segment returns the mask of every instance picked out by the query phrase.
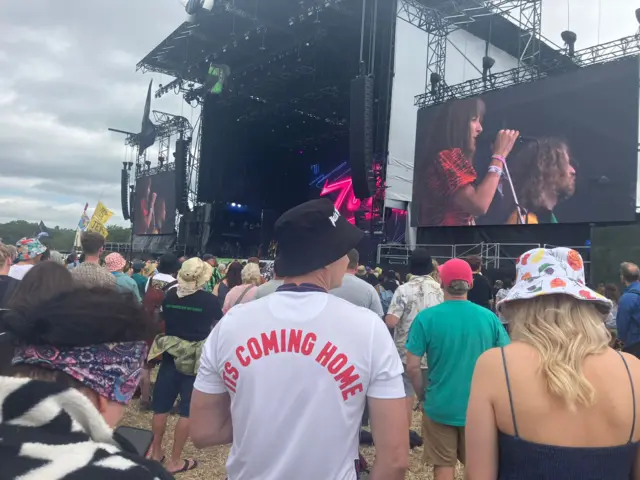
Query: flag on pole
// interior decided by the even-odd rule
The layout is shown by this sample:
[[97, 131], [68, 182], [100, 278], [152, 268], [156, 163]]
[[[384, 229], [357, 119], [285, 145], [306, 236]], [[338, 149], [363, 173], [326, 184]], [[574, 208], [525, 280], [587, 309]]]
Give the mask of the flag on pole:
[[99, 201], [90, 220], [86, 229], [88, 231], [98, 232], [106, 238], [108, 234], [108, 232], [105, 226], [106, 222], [110, 219], [113, 214], [103, 203]]

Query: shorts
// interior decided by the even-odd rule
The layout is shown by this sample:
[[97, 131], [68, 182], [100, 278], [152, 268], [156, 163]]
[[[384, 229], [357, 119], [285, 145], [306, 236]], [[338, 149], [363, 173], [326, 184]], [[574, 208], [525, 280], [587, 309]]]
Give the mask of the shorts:
[[436, 466], [448, 466], [455, 467], [458, 459], [463, 465], [465, 461], [465, 427], [454, 426], [442, 424], [432, 421], [427, 415], [423, 413], [422, 426], [422, 432], [424, 444], [423, 457], [425, 463]]
[[171, 355], [164, 353], [162, 359], [153, 392], [152, 399], [152, 406], [155, 414], [168, 414], [172, 409], [178, 396], [180, 396], [179, 412], [180, 417], [189, 418], [190, 410], [191, 397], [196, 376], [185, 375], [176, 369], [174, 359]]

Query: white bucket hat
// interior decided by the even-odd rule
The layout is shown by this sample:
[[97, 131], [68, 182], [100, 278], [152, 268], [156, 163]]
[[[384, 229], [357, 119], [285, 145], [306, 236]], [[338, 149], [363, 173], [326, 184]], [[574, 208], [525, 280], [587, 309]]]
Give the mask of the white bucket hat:
[[507, 303], [512, 301], [529, 299], [543, 295], [560, 294], [569, 295], [579, 300], [592, 302], [598, 306], [603, 313], [607, 313], [612, 307], [611, 301], [586, 286], [585, 280], [583, 259], [577, 251], [562, 247], [553, 249], [545, 249], [541, 248], [528, 251], [517, 260], [517, 273], [515, 286], [509, 290], [506, 297], [496, 305], [499, 311]]

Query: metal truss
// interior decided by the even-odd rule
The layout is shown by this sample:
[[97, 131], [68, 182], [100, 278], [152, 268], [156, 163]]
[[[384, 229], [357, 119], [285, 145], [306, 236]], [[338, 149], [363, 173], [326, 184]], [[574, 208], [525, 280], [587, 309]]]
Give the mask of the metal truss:
[[442, 92], [435, 94], [429, 91], [415, 97], [415, 105], [422, 108], [439, 104], [449, 100], [466, 98], [476, 96], [491, 91], [499, 90], [515, 85], [529, 82], [544, 78], [550, 75], [572, 71], [578, 68], [604, 63], [626, 57], [640, 54], [640, 33], [603, 44], [577, 51], [572, 58], [559, 56], [553, 59], [545, 59], [539, 62], [539, 66], [536, 72], [526, 66], [517, 67], [513, 69], [490, 75], [486, 81], [481, 78], [471, 80], [455, 85], [444, 87]]
[[541, 31], [542, 15], [541, 0], [525, 1], [519, 1], [519, 22], [520, 31], [519, 36], [518, 65], [530, 67], [535, 69], [539, 64], [541, 57], [540, 35]]
[[442, 31], [443, 25], [449, 33], [476, 21], [481, 18], [497, 14], [503, 15], [517, 8], [523, 9], [521, 5], [530, 3], [526, 0], [448, 0], [433, 6], [428, 6], [417, 0], [402, 0], [397, 14], [399, 18], [429, 33], [433, 31]]
[[[518, 42], [518, 67], [530, 67], [534, 75], [540, 59], [541, 0], [448, 0], [433, 7], [425, 5], [417, 0], [401, 0], [398, 12], [398, 18], [428, 32], [427, 69], [425, 91], [445, 101], [447, 87], [445, 72], [448, 34], [481, 18], [498, 14], [507, 18], [520, 27]], [[431, 91], [430, 79], [431, 73], [438, 73], [440, 81], [435, 90]], [[514, 11], [519, 12], [519, 19], [512, 16]]]
[[136, 179], [142, 177], [154, 175], [162, 172], [171, 171], [175, 170], [175, 162], [164, 163], [162, 166], [151, 167], [149, 168], [142, 167], [139, 172], [136, 172]]

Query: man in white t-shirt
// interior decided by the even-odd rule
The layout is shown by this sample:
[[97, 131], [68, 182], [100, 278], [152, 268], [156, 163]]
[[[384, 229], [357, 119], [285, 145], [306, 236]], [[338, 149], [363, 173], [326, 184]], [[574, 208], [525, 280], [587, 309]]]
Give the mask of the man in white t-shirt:
[[274, 227], [278, 244], [278, 269], [285, 282], [276, 292], [266, 297], [235, 307], [218, 323], [205, 343], [192, 398], [190, 432], [194, 444], [199, 448], [232, 443], [227, 465], [228, 480], [271, 480], [294, 479], [317, 480], [356, 480], [359, 476], [358, 450], [360, 422], [366, 401], [369, 407], [377, 457], [370, 473], [370, 480], [403, 480], [407, 466], [409, 447], [402, 378], [403, 367], [387, 328], [376, 314], [327, 293], [340, 285], [348, 263], [347, 253], [359, 243], [363, 233], [343, 219], [327, 198], [305, 203], [283, 214]]
[[47, 248], [36, 238], [23, 238], [16, 243], [17, 251], [17, 262], [10, 267], [8, 275], [17, 280], [22, 280], [28, 271], [41, 261], [42, 255], [46, 252]]

